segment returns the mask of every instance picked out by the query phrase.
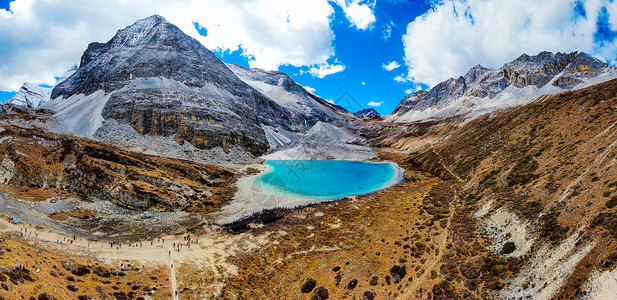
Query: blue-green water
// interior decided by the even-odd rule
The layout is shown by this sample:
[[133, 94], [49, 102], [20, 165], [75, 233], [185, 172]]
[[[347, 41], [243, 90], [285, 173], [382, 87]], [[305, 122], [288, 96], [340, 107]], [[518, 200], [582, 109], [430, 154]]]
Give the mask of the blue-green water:
[[335, 199], [347, 196], [365, 194], [389, 187], [401, 181], [402, 174], [397, 165], [390, 163], [383, 163], [352, 161], [320, 160], [270, 160], [265, 163], [270, 166], [268, 171], [255, 179], [256, 183], [260, 184], [266, 191], [282, 193], [303, 198], [328, 199]]

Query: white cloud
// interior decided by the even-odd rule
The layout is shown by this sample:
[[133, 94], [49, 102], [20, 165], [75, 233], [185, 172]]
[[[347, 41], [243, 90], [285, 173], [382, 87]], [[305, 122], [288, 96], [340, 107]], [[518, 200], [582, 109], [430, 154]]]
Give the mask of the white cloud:
[[405, 76], [405, 74], [402, 74], [397, 76], [394, 79], [394, 81], [401, 83], [411, 81], [413, 80]]
[[413, 88], [409, 88], [411, 89], [407, 89], [405, 92], [405, 94], [409, 95], [410, 94], [414, 93], [415, 92]]
[[405, 62], [409, 69], [408, 77], [431, 86], [451, 77], [455, 77], [465, 74], [473, 65], [482, 64], [488, 67], [498, 68], [524, 53], [532, 55], [544, 51], [560, 52], [583, 51], [615, 63], [617, 57], [617, 39], [605, 42], [602, 48], [593, 38], [597, 29], [598, 17], [601, 8], [605, 6], [610, 15], [610, 23], [613, 30], [617, 29], [617, 4], [604, 0], [581, 0], [586, 16], [582, 17], [575, 12], [577, 0], [446, 0], [433, 3], [432, 9], [409, 24], [403, 38], [405, 49]]
[[392, 27], [395, 26], [393, 22], [391, 21], [390, 20], [390, 24], [387, 24], [384, 29], [382, 33], [382, 39], [386, 40], [387, 41], [391, 37], [392, 31]]
[[364, 81], [360, 83], [364, 86], [366, 85], [366, 82], [365, 83]]
[[313, 94], [315, 93], [315, 89], [309, 86], [304, 86], [302, 87], [308, 91]]
[[360, 4], [358, 0], [336, 0], [336, 2], [343, 10], [351, 25], [359, 29], [364, 30], [368, 29], [376, 20], [373, 9], [375, 2], [367, 4]]
[[[106, 42], [120, 29], [153, 14], [159, 14], [210, 49], [235, 51], [241, 48], [250, 60], [250, 66], [276, 70], [280, 65], [306, 66], [323, 64], [334, 55], [333, 41], [334, 36], [330, 23], [334, 10], [328, 0], [297, 1], [279, 0], [232, 1], [218, 0], [199, 0], [177, 1], [155, 0], [151, 1], [141, 0], [130, 1], [118, 0], [103, 1], [87, 0], [48, 1], [43, 0], [17, 0], [10, 3], [10, 12], [0, 8], [0, 90], [16, 90], [26, 81], [54, 84], [54, 75], [60, 75], [71, 65], [79, 62], [80, 56], [91, 41]], [[207, 37], [200, 36], [192, 22], [196, 22], [208, 30]], [[360, 28], [366, 23], [350, 13], [353, 22]]]
[[345, 67], [344, 65], [340, 64], [332, 64], [326, 63], [324, 64], [319, 66], [313, 67], [310, 68], [307, 72], [318, 78], [323, 78], [326, 76], [340, 72], [344, 71]]
[[400, 67], [401, 65], [396, 61], [392, 61], [386, 64], [382, 64], [382, 67], [388, 71], [392, 71], [393, 70]]
[[379, 107], [384, 103], [383, 101], [377, 102], [372, 101], [370, 102], [366, 105], [373, 107]]

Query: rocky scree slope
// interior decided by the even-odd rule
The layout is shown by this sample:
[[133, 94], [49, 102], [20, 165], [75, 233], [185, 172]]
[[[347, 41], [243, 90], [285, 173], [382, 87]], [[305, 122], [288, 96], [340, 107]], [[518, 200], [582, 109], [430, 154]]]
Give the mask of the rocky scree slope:
[[[45, 107], [55, 111], [63, 119], [59, 130], [93, 135], [101, 127], [128, 123], [138, 134], [173, 138], [180, 144], [187, 142], [200, 149], [222, 148], [226, 150], [237, 147], [256, 155], [264, 154], [270, 147], [262, 126], [276, 127], [292, 132], [303, 130], [308, 122], [306, 116], [292, 112], [238, 78], [233, 72], [210, 51], [161, 17], [156, 15], [139, 21], [120, 31], [107, 43], [92, 43], [84, 53], [78, 71], [53, 89], [51, 97], [52, 101]], [[71, 120], [85, 107], [93, 113], [78, 120]], [[91, 124], [84, 124], [83, 119], [89, 119]], [[83, 133], [83, 128], [91, 128]]]
[[366, 123], [358, 120], [356, 116], [340, 106], [328, 102], [310, 92], [295, 82], [286, 74], [275, 71], [267, 71], [259, 69], [247, 69], [231, 63], [227, 66], [241, 79], [285, 108], [292, 114], [293, 118], [302, 122], [303, 129], [297, 132], [289, 131], [284, 128], [267, 125], [262, 125], [270, 146], [270, 153], [261, 157], [267, 159], [357, 159], [364, 160], [374, 158], [375, 154], [370, 147], [364, 145], [365, 140], [357, 134], [358, 129], [364, 127]]
[[228, 63], [227, 66], [243, 81], [258, 90], [281, 106], [287, 109], [293, 115], [301, 121], [306, 123], [306, 128], [311, 127], [318, 121], [330, 123], [336, 121], [345, 120], [353, 115], [343, 107], [328, 102], [308, 91], [284, 73], [276, 71], [268, 71], [256, 68], [248, 69], [233, 63]]
[[542, 52], [537, 55], [531, 56], [524, 54], [513, 61], [496, 70], [477, 65], [471, 69], [463, 76], [452, 78], [440, 83], [428, 91], [419, 91], [406, 96], [397, 107], [393, 113], [385, 119], [390, 122], [408, 122], [428, 120], [441, 120], [457, 116], [463, 116], [472, 117], [493, 111], [497, 109], [522, 105], [534, 100], [540, 95], [557, 93], [569, 90], [582, 88], [612, 79], [617, 77], [617, 69], [583, 52], [559, 53]]

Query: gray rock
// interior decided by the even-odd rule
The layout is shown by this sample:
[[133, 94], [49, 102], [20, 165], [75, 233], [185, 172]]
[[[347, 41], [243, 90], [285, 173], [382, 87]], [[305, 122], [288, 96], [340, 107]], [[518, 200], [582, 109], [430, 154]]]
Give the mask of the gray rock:
[[[71, 76], [53, 89], [51, 99], [66, 98], [80, 94], [89, 95], [101, 89], [110, 96], [102, 111], [102, 117], [106, 120], [114, 120], [120, 124], [129, 124], [141, 135], [172, 137], [180, 144], [187, 142], [200, 149], [222, 148], [225, 152], [237, 145], [254, 155], [261, 155], [270, 148], [262, 125], [280, 128], [289, 131], [302, 131], [320, 119], [328, 121], [341, 117], [338, 111], [345, 112], [342, 108], [329, 105], [315, 96], [310, 104], [316, 109], [328, 111], [328, 116], [321, 112], [301, 114], [282, 106], [242, 80], [210, 51], [160, 16], [154, 15], [121, 30], [108, 43], [91, 43], [82, 56], [79, 69]], [[285, 89], [298, 94], [307, 93], [283, 73], [252, 72], [267, 82], [282, 80], [281, 84]]]
[[[436, 111], [441, 110], [462, 99], [468, 101], [473, 98], [482, 98], [489, 99], [487, 103], [501, 94], [507, 87], [522, 88], [529, 87], [542, 88], [548, 85], [556, 88], [552, 91], [570, 90], [592, 78], [605, 74], [615, 73], [617, 69], [585, 53], [580, 52], [560, 53], [541, 52], [537, 55], [531, 56], [524, 54], [513, 61], [506, 64], [497, 70], [478, 65], [469, 70], [465, 75], [456, 79], [452, 78], [438, 84], [428, 91], [419, 91], [404, 97], [387, 121], [404, 122], [411, 120], [403, 116], [409, 112]], [[468, 112], [473, 109], [473, 103], [468, 107], [463, 103], [458, 105], [468, 108], [458, 112], [455, 107], [452, 111], [442, 114], [441, 118], [449, 117]]]

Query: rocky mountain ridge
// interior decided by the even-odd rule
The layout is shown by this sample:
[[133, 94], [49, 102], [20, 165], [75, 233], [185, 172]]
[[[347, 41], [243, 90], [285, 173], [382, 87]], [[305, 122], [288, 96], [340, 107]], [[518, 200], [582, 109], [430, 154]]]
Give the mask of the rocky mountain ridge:
[[20, 88], [16, 94], [10, 98], [4, 101], [0, 101], [0, 103], [5, 104], [10, 104], [19, 105], [28, 108], [35, 108], [41, 105], [50, 99], [52, 88], [48, 87], [44, 87], [34, 83], [26, 82]]
[[[25, 82], [15, 95], [8, 99], [0, 102], [0, 104], [10, 104], [22, 106], [28, 108], [36, 108], [42, 105], [46, 102], [50, 100], [52, 90], [55, 85], [51, 87], [29, 82]], [[77, 64], [71, 67], [56, 80], [56, 85], [60, 83], [73, 74], [78, 69]]]
[[492, 69], [479, 65], [472, 68], [463, 76], [456, 78], [451, 78], [437, 85], [428, 91], [419, 91], [406, 96], [400, 103], [392, 114], [385, 119], [390, 122], [409, 122], [425, 120], [441, 120], [456, 116], [463, 116], [472, 117], [493, 111], [497, 109], [522, 105], [534, 100], [540, 95], [553, 94], [568, 90], [577, 89], [609, 80], [617, 76], [617, 69], [585, 53], [580, 52], [560, 53], [541, 52], [537, 55], [531, 56], [525, 54], [497, 69]]
[[[243, 70], [238, 66], [224, 64], [209, 50], [158, 15], [153, 15], [121, 30], [108, 43], [91, 43], [82, 56], [79, 69], [71, 76], [53, 89], [50, 101], [43, 107], [55, 111], [60, 121], [54, 129], [64, 132], [76, 133], [113, 141], [122, 140], [131, 144], [131, 139], [123, 139], [122, 135], [138, 135], [150, 137], [163, 137], [173, 140], [178, 146], [158, 145], [151, 139], [152, 145], [136, 145], [145, 147], [152, 146], [159, 154], [167, 151], [161, 147], [179, 148], [174, 152], [181, 152], [184, 142], [200, 150], [221, 149], [226, 152], [238, 150], [258, 157], [272, 148], [266, 130], [273, 129], [291, 133], [304, 132], [318, 121], [332, 122], [345, 119], [348, 112], [342, 108], [332, 105], [309, 93], [284, 74], [261, 71]], [[261, 87], [279, 87], [278, 94], [269, 94], [267, 90], [261, 91], [238, 77], [230, 67], [247, 80]], [[276, 85], [271, 86], [258, 80], [273, 76], [277, 78]], [[293, 103], [286, 103], [285, 96], [291, 96]], [[298, 99], [304, 102], [300, 105], [295, 105]], [[111, 132], [122, 136], [109, 136]], [[280, 87], [277, 80], [282, 80]]]
[[373, 108], [369, 108], [367, 109], [363, 109], [356, 112], [353, 114], [358, 118], [363, 119], [367, 118], [380, 117], [381, 115]]

